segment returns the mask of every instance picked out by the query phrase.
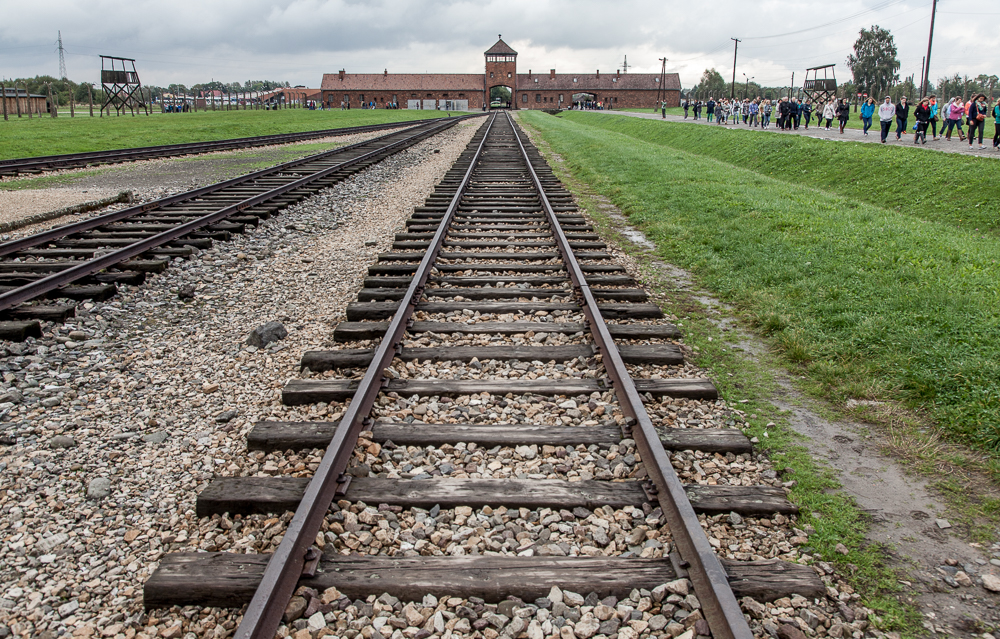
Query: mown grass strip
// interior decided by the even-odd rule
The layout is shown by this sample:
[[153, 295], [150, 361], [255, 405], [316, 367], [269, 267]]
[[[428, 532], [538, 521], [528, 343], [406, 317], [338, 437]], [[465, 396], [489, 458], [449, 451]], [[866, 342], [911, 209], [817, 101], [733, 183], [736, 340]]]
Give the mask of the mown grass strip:
[[[899, 400], [928, 414], [942, 430], [963, 441], [995, 453], [1000, 441], [1000, 281], [996, 278], [1000, 251], [995, 239], [835, 194], [763, 175], [758, 172], [607, 129], [606, 116], [558, 118], [532, 113], [523, 115], [563, 157], [570, 172], [609, 198], [656, 242], [659, 256], [693, 271], [707, 288], [736, 305], [754, 326], [770, 337], [787, 360], [808, 374], [821, 393], [838, 403], [850, 398]], [[776, 143], [813, 145], [811, 140], [784, 138]], [[664, 123], [648, 123], [651, 138]], [[703, 131], [705, 147], [716, 143]], [[827, 145], [829, 153], [838, 153], [840, 145]]]
[[324, 110], [290, 109], [273, 111], [201, 111], [197, 113], [155, 113], [150, 116], [131, 116], [95, 118], [79, 115], [75, 118], [63, 117], [22, 118], [0, 123], [0, 159], [6, 159], [214, 140], [348, 127], [441, 117], [447, 114], [439, 111], [397, 110]]
[[[817, 188], [861, 202], [899, 211], [918, 219], [945, 223], [958, 228], [1000, 236], [1000, 162], [995, 158], [932, 153], [906, 145], [886, 145], [857, 142], [836, 143], [804, 136], [778, 134], [745, 128], [693, 126], [682, 123], [656, 122], [624, 116], [571, 112], [560, 117], [596, 128], [619, 133], [648, 142], [711, 158], [792, 184]], [[939, 143], [960, 145], [957, 141]]]

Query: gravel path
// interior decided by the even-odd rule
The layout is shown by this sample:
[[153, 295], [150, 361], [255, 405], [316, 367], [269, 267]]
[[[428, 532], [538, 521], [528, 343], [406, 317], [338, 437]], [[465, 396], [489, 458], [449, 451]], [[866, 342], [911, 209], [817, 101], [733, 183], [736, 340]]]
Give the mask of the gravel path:
[[[914, 145], [912, 135], [904, 135], [900, 141], [895, 140], [895, 122], [886, 145], [900, 145], [950, 153], [956, 153], [981, 157], [1000, 158], [1000, 152], [992, 146], [992, 139], [984, 135], [985, 149], [978, 149], [978, 140], [974, 148], [970, 148], [969, 143], [960, 141], [956, 133], [950, 141], [940, 137], [936, 140], [928, 139], [927, 143], [922, 145]], [[798, 135], [833, 141], [848, 142], [880, 143], [880, 131], [877, 121], [867, 137], [861, 129], [846, 129], [842, 135], [837, 128], [827, 131], [822, 127], [813, 126], [806, 130], [803, 125], [792, 131], [781, 131], [773, 125], [765, 130], [757, 128], [753, 130], [782, 135]], [[747, 125], [718, 125], [714, 122], [708, 122], [703, 118], [696, 120], [668, 114], [665, 120], [658, 114], [621, 111], [591, 111], [595, 113], [609, 115], [621, 115], [661, 121], [677, 122], [694, 125], [710, 125], [718, 129], [729, 130], [748, 129]], [[992, 132], [988, 123], [987, 132]], [[914, 122], [911, 116], [910, 125]]]
[[118, 191], [107, 188], [80, 188], [58, 187], [46, 189], [30, 189], [11, 191], [0, 190], [0, 222], [10, 222], [28, 217], [77, 205], [92, 202], [117, 195]]
[[[85, 305], [71, 324], [45, 327], [45, 338], [23, 344], [1, 344], [0, 434], [7, 443], [0, 452], [0, 636], [56, 636], [60, 634], [127, 636], [148, 626], [141, 602], [141, 587], [165, 550], [210, 547], [219, 528], [217, 521], [200, 522], [193, 514], [195, 494], [217, 471], [240, 469], [236, 461], [246, 458], [243, 436], [253, 421], [284, 413], [279, 401], [283, 380], [295, 374], [300, 353], [323, 342], [353, 296], [377, 251], [386, 249], [414, 206], [420, 204], [467, 144], [477, 124], [462, 124], [297, 205], [245, 235], [171, 267], [139, 287], [123, 287], [119, 296], [106, 303]], [[250, 330], [270, 320], [284, 321], [290, 335], [264, 351], [244, 344]], [[181, 620], [198, 637], [217, 626], [198, 625], [198, 615], [170, 614], [170, 626]], [[190, 302], [178, 300], [178, 287], [194, 284], [197, 296]]]

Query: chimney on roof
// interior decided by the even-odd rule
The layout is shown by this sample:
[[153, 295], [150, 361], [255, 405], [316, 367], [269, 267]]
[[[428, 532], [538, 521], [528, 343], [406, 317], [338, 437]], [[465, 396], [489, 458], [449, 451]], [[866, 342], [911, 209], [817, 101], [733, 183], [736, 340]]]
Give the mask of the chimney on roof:
[[556, 76], [555, 70], [556, 69], [550, 69], [550, 79], [555, 79], [555, 74]]
[[616, 70], [616, 77], [619, 78], [620, 78], [621, 72], [620, 74], [620, 70]]
[[339, 78], [342, 82], [344, 79], [345, 75], [345, 71], [346, 70], [343, 69], [339, 70]]
[[532, 73], [531, 69], [530, 68], [528, 71], [528, 77], [530, 80]]
[[598, 68], [597, 73], [597, 77], [599, 80], [600, 74], [600, 72]]
[[387, 77], [387, 69], [388, 68], [384, 69], [384, 77]]

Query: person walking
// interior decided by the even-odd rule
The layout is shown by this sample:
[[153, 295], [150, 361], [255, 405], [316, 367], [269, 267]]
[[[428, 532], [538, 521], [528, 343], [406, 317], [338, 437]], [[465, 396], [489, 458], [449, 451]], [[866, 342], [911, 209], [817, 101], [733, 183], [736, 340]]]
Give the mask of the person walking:
[[995, 132], [993, 140], [993, 148], [1000, 150], [1000, 98], [998, 98], [992, 109], [992, 114], [994, 118]]
[[907, 98], [904, 95], [899, 102], [895, 106], [895, 115], [897, 123], [896, 135], [896, 139], [900, 141], [902, 133], [908, 133], [907, 128], [909, 110], [909, 106], [907, 102]]
[[758, 119], [760, 108], [758, 102], [755, 100], [749, 104], [749, 127], [753, 127], [758, 125]]
[[808, 130], [810, 122], [812, 115], [812, 108], [811, 100], [806, 100], [804, 104], [801, 107], [801, 112], [804, 119], [805, 125], [805, 129]]
[[777, 130], [784, 130], [787, 117], [788, 117], [789, 106], [787, 100], [784, 98], [779, 98], [777, 106]]
[[710, 96], [706, 106], [707, 122], [711, 123], [715, 112], [716, 104], [712, 97]]
[[[689, 101], [685, 100], [683, 104], [684, 119], [688, 119], [689, 105]], [[666, 101], [663, 101], [662, 106], [663, 113], [663, 117], [665, 120], [665, 115]]]
[[938, 106], [936, 95], [931, 95], [929, 98], [929, 107], [931, 116], [930, 123], [932, 131], [932, 140], [937, 141], [937, 125], [939, 109], [939, 104]]
[[762, 129], [766, 129], [769, 128], [772, 111], [772, 105], [770, 100], [765, 100], [761, 109], [762, 113], [761, 124]]
[[702, 108], [702, 101], [700, 100], [696, 100], [694, 106], [693, 105], [694, 120], [699, 120]]
[[893, 119], [895, 118], [895, 106], [892, 102], [890, 96], [885, 96], [884, 102], [879, 107], [878, 111], [881, 129], [881, 143], [885, 144], [891, 128]]
[[860, 117], [864, 124], [863, 131], [864, 136], [868, 136], [868, 131], [872, 126], [873, 115], [876, 109], [876, 106], [873, 98], [869, 97], [861, 107], [861, 113]]
[[841, 99], [836, 111], [837, 117], [839, 121], [839, 131], [842, 135], [850, 116], [850, 107], [846, 99]]
[[926, 134], [931, 118], [931, 112], [928, 98], [924, 98], [919, 103], [915, 109], [914, 114], [916, 121], [916, 132], [914, 138], [914, 144], [921, 143], [926, 144]]
[[794, 130], [798, 130], [801, 122], [802, 112], [802, 103], [796, 98], [792, 98], [792, 104], [790, 109], [793, 119]]
[[968, 118], [969, 132], [968, 136], [970, 150], [973, 146], [974, 138], [978, 130], [979, 146], [980, 150], [986, 148], [983, 144], [983, 140], [987, 110], [986, 98], [984, 94], [978, 94], [972, 101], [969, 110]]
[[823, 109], [822, 116], [826, 121], [825, 131], [831, 130], [832, 121], [836, 116], [836, 108], [833, 100], [829, 100], [825, 105]]
[[945, 139], [950, 141], [953, 128], [957, 127], [960, 137], [960, 141], [964, 141], [965, 137], [962, 127], [962, 120], [964, 116], [964, 106], [960, 98], [954, 96], [944, 108], [943, 114], [946, 122], [946, 130], [944, 134]]

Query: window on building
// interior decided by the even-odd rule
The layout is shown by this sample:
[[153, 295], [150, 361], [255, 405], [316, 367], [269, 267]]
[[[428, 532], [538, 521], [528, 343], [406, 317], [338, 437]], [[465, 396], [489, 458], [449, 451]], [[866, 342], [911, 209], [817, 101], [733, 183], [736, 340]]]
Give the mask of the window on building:
[[458, 97], [460, 98], [464, 98], [465, 97], [464, 93], [459, 93]]
[[564, 100], [564, 96], [563, 94], [559, 94], [558, 98], [560, 103], [562, 103]]
[[509, 73], [508, 71], [507, 76], [508, 79], [512, 77], [512, 75], [510, 71]]
[[411, 98], [417, 98], [417, 94], [415, 93], [411, 93]]
[[394, 103], [398, 102], [397, 95], [398, 94], [393, 94], [392, 98], [392, 102]]
[[522, 101], [523, 103], [527, 103], [528, 99], [528, 95], [526, 94], [522, 94]]
[[363, 103], [365, 102], [365, 98], [364, 94], [360, 94], [359, 97], [359, 102]]
[[350, 101], [350, 97], [348, 94], [344, 94], [343, 99], [343, 100], [345, 103], [349, 103]]
[[494, 72], [490, 72], [490, 78], [494, 78]]
[[541, 96], [540, 94], [536, 94], [535, 100], [536, 102], [537, 103], [541, 101]]
[[443, 98], [447, 98], [449, 97], [448, 93], [443, 93], [442, 96]]

